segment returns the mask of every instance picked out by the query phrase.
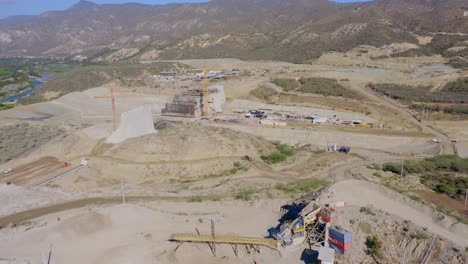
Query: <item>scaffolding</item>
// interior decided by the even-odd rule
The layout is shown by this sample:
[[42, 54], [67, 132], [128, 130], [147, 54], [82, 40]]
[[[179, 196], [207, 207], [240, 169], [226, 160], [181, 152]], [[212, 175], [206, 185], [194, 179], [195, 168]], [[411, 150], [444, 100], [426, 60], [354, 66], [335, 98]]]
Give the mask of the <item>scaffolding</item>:
[[199, 114], [201, 105], [201, 101], [203, 97], [203, 92], [199, 90], [191, 90], [178, 95], [176, 95], [171, 103], [166, 103], [164, 108], [161, 111], [162, 116], [168, 116], [189, 117], [195, 117]]

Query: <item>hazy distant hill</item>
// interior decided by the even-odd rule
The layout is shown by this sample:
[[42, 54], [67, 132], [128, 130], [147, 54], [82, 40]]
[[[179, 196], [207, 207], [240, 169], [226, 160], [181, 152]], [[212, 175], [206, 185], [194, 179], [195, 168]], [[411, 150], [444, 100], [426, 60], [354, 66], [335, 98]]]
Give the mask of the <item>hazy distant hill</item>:
[[70, 57], [112, 61], [133, 57], [145, 59], [174, 59], [185, 58], [235, 57], [243, 59], [273, 59], [300, 62], [319, 56], [324, 51], [345, 51], [361, 44], [368, 44], [378, 46], [395, 42], [416, 42], [415, 34], [425, 34], [432, 32], [468, 33], [468, 16], [464, 16], [464, 12], [468, 10], [467, 0], [380, 0], [366, 3], [340, 4], [323, 0], [214, 0], [208, 3], [159, 5], [153, 6], [138, 4], [110, 5], [99, 5], [86, 1], [80, 2], [68, 10], [57, 12], [48, 12], [38, 16], [6, 19], [0, 21], [0, 56], [27, 56]]

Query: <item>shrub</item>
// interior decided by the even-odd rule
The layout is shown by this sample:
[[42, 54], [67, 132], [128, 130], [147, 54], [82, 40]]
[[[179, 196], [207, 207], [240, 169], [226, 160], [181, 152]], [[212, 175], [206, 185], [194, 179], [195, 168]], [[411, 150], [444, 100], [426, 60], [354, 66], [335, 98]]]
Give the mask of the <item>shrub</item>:
[[275, 89], [268, 87], [262, 85], [262, 86], [259, 87], [251, 91], [250, 94], [260, 99], [267, 100], [271, 97], [277, 94], [277, 92]]
[[324, 182], [319, 180], [313, 179], [308, 179], [310, 180], [287, 183], [279, 183], [274, 187], [277, 189], [289, 194], [310, 192], [318, 189], [325, 184]]
[[253, 195], [256, 191], [253, 189], [241, 189], [237, 198], [242, 200], [247, 201], [251, 200], [251, 199]]
[[456, 177], [450, 174], [426, 174], [420, 177], [420, 182], [423, 184], [437, 192], [440, 193], [446, 194], [452, 197], [461, 201], [464, 199], [465, 192], [468, 187], [468, 178], [461, 176]]
[[393, 173], [399, 174], [401, 171], [401, 164], [391, 163], [385, 163], [384, 165], [383, 163], [382, 170], [385, 171], [389, 171]]
[[333, 79], [325, 78], [305, 78], [303, 77], [299, 79], [301, 86], [298, 90], [303, 93], [311, 93], [318, 94], [326, 96], [333, 96], [353, 98], [357, 98], [359, 97], [354, 91], [350, 90], [339, 84], [337, 80]]
[[294, 79], [290, 78], [276, 78], [271, 81], [271, 82], [280, 87], [285, 91], [290, 91], [294, 90], [299, 87], [299, 83]]
[[374, 216], [376, 215], [372, 208], [370, 207], [361, 207], [360, 210], [360, 212], [365, 214]]
[[286, 160], [287, 156], [278, 152], [268, 155], [262, 155], [261, 158], [263, 161], [269, 164], [275, 164], [283, 161]]
[[288, 156], [291, 156], [295, 154], [295, 149], [286, 144], [276, 143], [275, 142], [276, 148], [281, 154]]
[[411, 237], [416, 239], [423, 240], [429, 239], [431, 237], [427, 234], [423, 232], [419, 231], [411, 235]]
[[409, 198], [417, 202], [421, 202], [422, 200], [419, 196], [415, 195], [408, 195]]
[[203, 197], [199, 195], [196, 195], [189, 197], [187, 201], [190, 202], [201, 202], [203, 201]]
[[318, 155], [318, 154], [322, 154], [326, 152], [324, 149], [316, 149], [318, 150], [313, 150], [312, 153]]
[[435, 190], [436, 192], [443, 193], [450, 195], [454, 195], [456, 191], [456, 188], [453, 186], [446, 184], [438, 184], [437, 186], [436, 184]]
[[380, 240], [377, 235], [373, 235], [372, 237], [368, 237], [366, 241], [366, 242], [368, 249], [368, 253], [373, 256], [375, 257], [379, 257], [381, 256], [381, 252], [382, 244]]
[[278, 142], [274, 142], [275, 146], [277, 150], [277, 152], [275, 152], [269, 155], [262, 155], [261, 158], [263, 161], [269, 164], [275, 164], [283, 161], [287, 159], [288, 156], [293, 156], [296, 152], [296, 150], [292, 147], [286, 144], [282, 144]]
[[416, 86], [404, 85], [392, 83], [385, 83], [375, 84], [371, 83], [367, 85], [371, 89], [377, 92], [386, 96], [390, 96], [393, 99], [405, 101], [410, 102], [414, 102], [423, 101], [424, 96], [430, 91], [431, 87], [427, 86]]
[[0, 103], [0, 111], [2, 110], [6, 110], [14, 108], [14, 105], [8, 104], [4, 104]]
[[206, 197], [206, 198], [211, 201], [220, 201], [222, 198], [222, 196], [217, 194], [213, 194]]

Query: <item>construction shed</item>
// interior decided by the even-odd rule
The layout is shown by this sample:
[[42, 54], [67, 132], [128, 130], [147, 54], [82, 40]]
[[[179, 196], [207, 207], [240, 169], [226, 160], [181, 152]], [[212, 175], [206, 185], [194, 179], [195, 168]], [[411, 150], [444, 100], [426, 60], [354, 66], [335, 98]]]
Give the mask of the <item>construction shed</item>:
[[164, 72], [160, 72], [159, 75], [161, 76], [165, 76], [169, 77], [170, 76], [174, 77], [178, 74], [176, 72], [170, 71], [162, 71]]

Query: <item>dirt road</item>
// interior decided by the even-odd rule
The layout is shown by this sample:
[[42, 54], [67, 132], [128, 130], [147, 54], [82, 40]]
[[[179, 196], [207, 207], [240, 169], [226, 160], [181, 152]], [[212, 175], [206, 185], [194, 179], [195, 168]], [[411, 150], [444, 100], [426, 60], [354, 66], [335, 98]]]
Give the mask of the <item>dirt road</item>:
[[401, 118], [402, 118], [418, 127], [422, 132], [431, 133], [436, 137], [441, 140], [441, 154], [456, 154], [455, 148], [453, 144], [449, 138], [444, 134], [429, 126], [421, 122], [414, 117], [408, 110], [389, 100], [385, 98], [374, 93], [368, 89], [365, 88], [367, 84], [361, 83], [356, 83], [352, 82], [350, 87], [354, 90], [361, 93], [368, 97], [369, 99], [397, 112]]
[[[101, 205], [108, 205], [117, 204], [122, 202], [122, 197], [98, 197], [94, 198], [89, 198], [71, 201], [59, 204], [52, 205], [34, 209], [28, 210], [4, 217], [0, 218], [0, 228], [6, 226], [10, 224], [19, 224], [22, 222], [36, 218], [46, 215], [59, 212], [83, 207], [94, 204]], [[169, 197], [149, 196], [129, 196], [125, 198], [127, 202], [149, 201], [156, 200], [178, 200], [178, 198]]]

